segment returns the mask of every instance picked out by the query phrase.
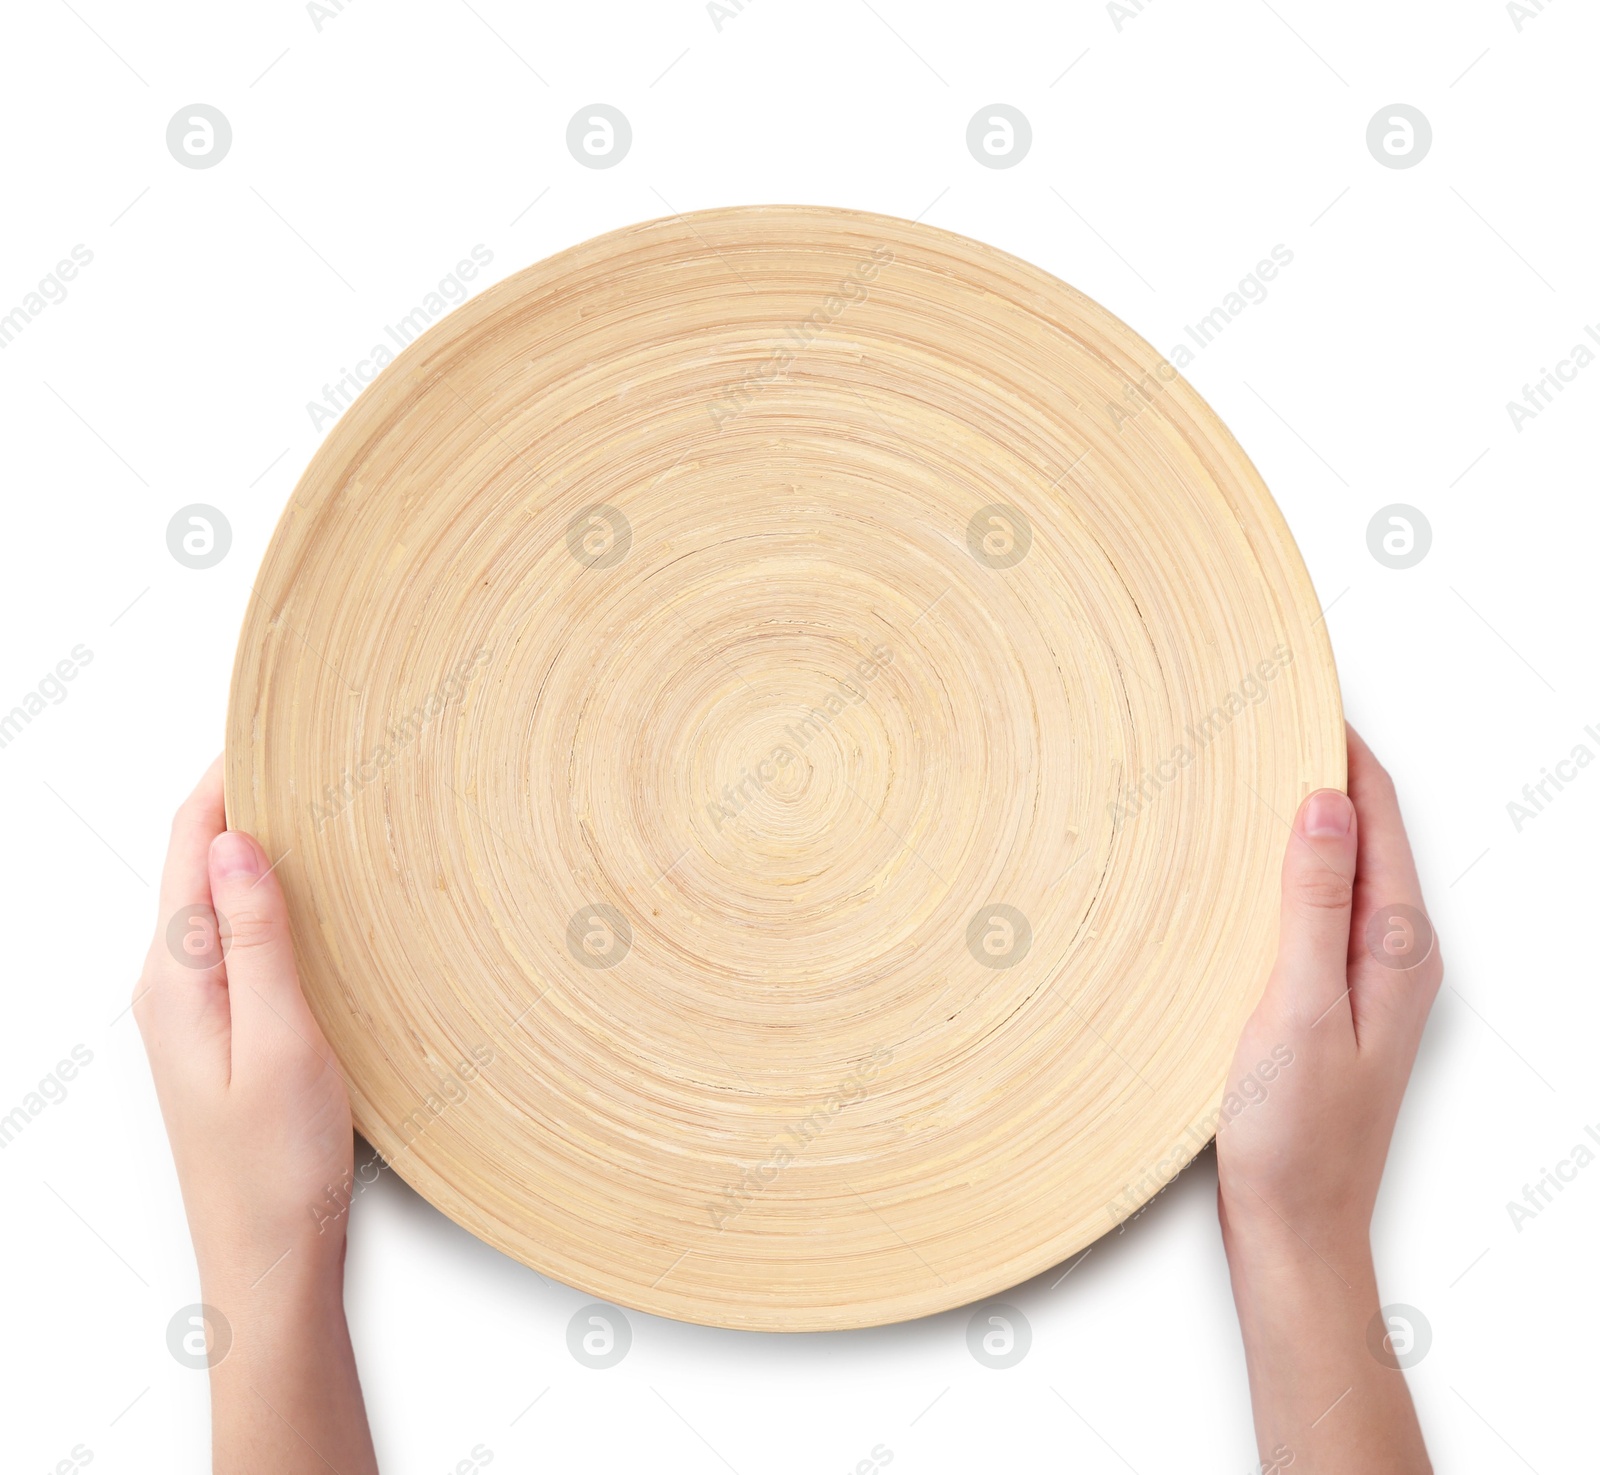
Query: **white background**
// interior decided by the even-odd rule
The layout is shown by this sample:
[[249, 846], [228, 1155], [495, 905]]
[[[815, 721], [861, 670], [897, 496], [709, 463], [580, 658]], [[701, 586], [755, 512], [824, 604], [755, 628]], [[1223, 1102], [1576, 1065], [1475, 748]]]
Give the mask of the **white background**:
[[[0, 353], [4, 505], [0, 709], [8, 710], [80, 642], [94, 661], [0, 756], [0, 887], [7, 909], [0, 1114], [81, 1043], [94, 1062], [0, 1153], [5, 1334], [0, 1352], [0, 1464], [44, 1471], [82, 1442], [108, 1471], [206, 1469], [206, 1380], [167, 1355], [166, 1323], [199, 1292], [171, 1162], [127, 998], [151, 931], [169, 813], [220, 747], [234, 643], [254, 572], [281, 506], [319, 440], [304, 406], [478, 242], [495, 256], [479, 286], [601, 231], [672, 211], [749, 202], [822, 202], [924, 219], [1017, 252], [1088, 292], [1166, 352], [1279, 242], [1295, 261], [1188, 371], [1255, 460], [1288, 516], [1325, 605], [1351, 715], [1397, 776], [1448, 971], [1399, 1128], [1375, 1231], [1384, 1298], [1423, 1310], [1434, 1344], [1410, 1377], [1438, 1468], [1457, 1473], [1592, 1468], [1600, 1164], [1518, 1232], [1505, 1207], [1597, 1122], [1593, 866], [1600, 772], [1591, 768], [1518, 833], [1505, 806], [1600, 723], [1593, 654], [1597, 364], [1518, 433], [1504, 406], [1600, 321], [1594, 69], [1600, 20], [1577, 0], [1553, 3], [1519, 29], [1499, 2], [1155, 0], [1118, 28], [1103, 4], [914, 5], [904, 0], [754, 0], [719, 29], [695, 0], [532, 8], [497, 0], [355, 0], [318, 30], [302, 4], [42, 2], [6, 12], [0, 313], [11, 309], [79, 242], [94, 261]], [[1010, 1295], [1033, 1323], [1033, 1351], [1016, 1369], [988, 1371], [967, 1353], [965, 1312], [867, 1333], [783, 1338], [700, 1329], [634, 1315], [629, 1358], [600, 1373], [572, 1361], [564, 1329], [583, 1297], [489, 1251], [388, 1176], [353, 1213], [348, 1307], [383, 1469], [428, 1475], [487, 1445], [504, 1470], [847, 1471], [881, 1442], [905, 1471], [966, 1472], [1044, 1462], [1076, 1471], [1243, 1475], [1254, 1459], [1243, 1365], [1215, 1221], [1209, 1153], [1119, 1237]], [[568, 118], [597, 100], [626, 112], [635, 142], [615, 169], [582, 169], [564, 146]], [[167, 520], [193, 501], [225, 510], [235, 545], [219, 567], [192, 572], [167, 553]], [[235, 141], [217, 168], [181, 169], [164, 146], [168, 118], [197, 100], [226, 113]], [[1011, 170], [982, 169], [964, 146], [969, 117], [1002, 100], [1032, 120], [1032, 152]], [[1433, 150], [1415, 169], [1386, 170], [1366, 150], [1367, 120], [1399, 100], [1432, 120]], [[1368, 554], [1367, 521], [1393, 501], [1423, 509], [1435, 540], [1420, 566], [1394, 572]]]

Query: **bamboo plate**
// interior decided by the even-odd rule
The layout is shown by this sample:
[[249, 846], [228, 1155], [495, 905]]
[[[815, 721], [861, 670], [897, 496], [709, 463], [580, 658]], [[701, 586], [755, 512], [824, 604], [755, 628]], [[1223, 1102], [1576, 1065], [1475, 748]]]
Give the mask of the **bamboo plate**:
[[317, 452], [271, 542], [245, 622], [233, 680], [227, 761], [227, 813], [282, 861], [305, 989], [349, 1082], [357, 1127], [423, 1196], [490, 1244], [592, 1295], [687, 1321], [776, 1331], [860, 1327], [978, 1300], [1062, 1261], [1143, 1205], [1210, 1137], [1234, 1043], [1270, 967], [1286, 821], [1307, 791], [1346, 778], [1337, 680], [1313, 591], [1282, 518], [1244, 452], [1191, 387], [1124, 323], [1048, 274], [972, 240], [894, 219], [825, 208], [732, 208], [640, 225], [592, 240], [499, 283], [422, 335], [361, 396]]

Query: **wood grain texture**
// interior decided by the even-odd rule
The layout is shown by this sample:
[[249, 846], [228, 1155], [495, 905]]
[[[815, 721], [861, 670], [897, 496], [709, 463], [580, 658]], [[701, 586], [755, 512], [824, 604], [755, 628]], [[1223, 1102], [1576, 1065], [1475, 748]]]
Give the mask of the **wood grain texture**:
[[349, 1082], [357, 1126], [423, 1196], [493, 1246], [597, 1297], [688, 1321], [777, 1330], [859, 1327], [923, 1315], [999, 1292], [1077, 1252], [1146, 1202], [1209, 1138], [1237, 1033], [1261, 990], [1275, 945], [1278, 869], [1298, 800], [1346, 778], [1341, 703], [1317, 601], [1284, 522], [1248, 458], [1201, 398], [1119, 319], [1044, 272], [969, 239], [895, 219], [820, 208], [755, 207], [658, 220], [591, 240], [501, 282], [424, 333], [360, 398], [316, 453], [271, 541], [244, 626], [233, 681], [227, 756], [227, 815], [281, 860], [306, 992]]

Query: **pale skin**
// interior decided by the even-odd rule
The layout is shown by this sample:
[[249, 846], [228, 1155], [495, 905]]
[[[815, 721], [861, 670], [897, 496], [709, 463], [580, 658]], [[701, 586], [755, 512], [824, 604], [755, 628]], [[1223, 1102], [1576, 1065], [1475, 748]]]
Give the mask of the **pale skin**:
[[1437, 945], [1405, 953], [1405, 933], [1391, 932], [1383, 963], [1370, 950], [1366, 929], [1376, 913], [1387, 932], [1397, 905], [1423, 910], [1421, 891], [1393, 785], [1365, 743], [1350, 730], [1349, 795], [1320, 790], [1301, 804], [1284, 860], [1278, 958], [1262, 998], [1241, 1038], [1229, 1082], [1241, 1082], [1279, 1047], [1287, 1046], [1294, 1058], [1271, 1082], [1267, 1097], [1226, 1121], [1218, 1133], [1219, 1213], [1246, 1353], [1260, 1461], [1271, 1471], [1291, 1452], [1295, 1475], [1426, 1475], [1431, 1469], [1403, 1373], [1371, 1350], [1371, 1329], [1380, 1307], [1370, 1243], [1370, 1223], [1398, 1111], [1442, 972]]
[[[1423, 1475], [1431, 1470], [1403, 1375], [1370, 1351], [1369, 1329], [1380, 1307], [1369, 1241], [1371, 1217], [1396, 1116], [1441, 971], [1436, 947], [1413, 967], [1383, 967], [1367, 953], [1367, 918], [1398, 903], [1421, 909], [1420, 889], [1391, 783], [1362, 741], [1351, 732], [1350, 796], [1321, 790], [1301, 806], [1285, 858], [1278, 962], [1240, 1042], [1230, 1081], [1240, 1082], [1292, 1050], [1292, 1063], [1276, 1069], [1265, 1096], [1225, 1122], [1218, 1135], [1219, 1211], [1245, 1346], [1262, 1468], [1304, 1475]], [[298, 984], [284, 900], [272, 862], [251, 837], [225, 829], [220, 758], [176, 815], [162, 883], [160, 923], [135, 992], [134, 1011], [147, 1048], [197, 1254], [203, 1301], [227, 1319], [232, 1343], [211, 1369], [214, 1470], [222, 1475], [371, 1475], [377, 1468], [343, 1308], [345, 1202], [328, 1189], [352, 1183], [354, 1137], [345, 1085]], [[177, 959], [168, 943], [169, 918], [208, 905], [225, 919], [232, 935], [224, 959], [207, 968]]]
[[[354, 1139], [345, 1085], [299, 987], [282, 893], [270, 861], [251, 837], [225, 830], [220, 758], [177, 813], [162, 881], [160, 923], [135, 994], [134, 1012], [148, 1052], [196, 1250], [203, 1302], [221, 1312], [231, 1328], [232, 1345], [211, 1368], [213, 1469], [223, 1475], [375, 1475], [377, 1468], [342, 1303], [346, 1214], [327, 1214], [328, 1187], [351, 1181]], [[167, 920], [197, 903], [211, 904], [231, 928], [231, 943], [219, 965], [199, 970], [177, 960], [168, 944]]]

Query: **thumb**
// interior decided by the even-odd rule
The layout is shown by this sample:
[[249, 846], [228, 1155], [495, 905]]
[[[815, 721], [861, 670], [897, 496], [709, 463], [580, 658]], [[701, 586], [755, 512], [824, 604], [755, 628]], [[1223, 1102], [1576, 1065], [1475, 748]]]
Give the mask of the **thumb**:
[[1323, 789], [1310, 794], [1298, 811], [1283, 865], [1278, 961], [1270, 987], [1293, 1018], [1308, 1026], [1348, 992], [1347, 963], [1357, 851], [1356, 810], [1348, 797], [1339, 790]]
[[222, 831], [211, 843], [208, 862], [214, 905], [227, 938], [225, 961], [232, 1018], [235, 1066], [243, 1056], [265, 1051], [279, 1053], [293, 1032], [317, 1055], [326, 1056], [327, 1049], [299, 987], [285, 899], [263, 850], [252, 837], [240, 831]]

